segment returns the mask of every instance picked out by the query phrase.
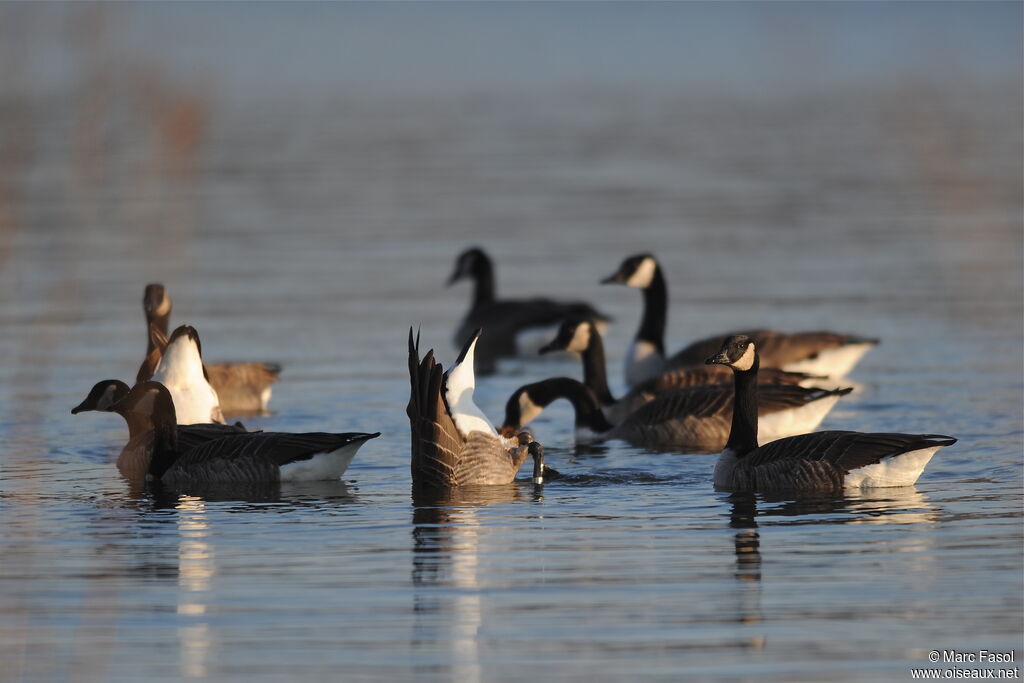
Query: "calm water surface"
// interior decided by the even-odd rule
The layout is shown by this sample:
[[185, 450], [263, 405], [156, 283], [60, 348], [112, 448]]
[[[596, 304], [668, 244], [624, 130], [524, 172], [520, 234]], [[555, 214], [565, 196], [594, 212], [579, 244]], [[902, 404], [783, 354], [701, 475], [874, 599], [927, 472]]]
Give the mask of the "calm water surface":
[[[111, 64], [88, 36], [79, 40], [70, 82], [34, 89], [33, 66], [7, 63], [5, 160], [0, 171], [0, 506], [0, 678], [13, 680], [338, 679], [502, 680], [507, 679], [907, 680], [932, 650], [1011, 650], [1022, 658], [1022, 360], [1020, 83], [882, 82], [783, 94], [690, 91], [643, 84], [504, 90], [499, 83], [450, 92], [356, 95], [316, 87], [293, 99], [276, 80], [266, 89], [223, 87], [216, 72], [184, 78], [158, 60]], [[662, 261], [670, 286], [669, 346], [738, 326], [843, 330], [883, 338], [849, 378], [859, 388], [828, 416], [823, 428], [949, 433], [961, 441], [938, 454], [916, 486], [810, 499], [735, 496], [711, 490], [714, 456], [648, 452], [618, 443], [576, 449], [568, 406], [554, 406], [533, 425], [551, 464], [568, 476], [538, 489], [526, 482], [418, 499], [410, 491], [405, 340], [411, 324], [446, 364], [456, 357], [450, 337], [471, 296], [465, 285], [443, 288], [458, 250], [478, 242], [497, 256], [500, 292], [587, 298], [616, 317], [607, 339], [614, 389], [622, 390], [621, 360], [639, 317], [639, 293], [596, 284], [632, 252], [652, 249]], [[99, 378], [133, 378], [146, 343], [140, 298], [149, 281], [166, 282], [175, 300], [173, 320], [199, 328], [208, 359], [272, 359], [285, 365], [268, 416], [247, 419], [250, 427], [276, 430], [379, 431], [339, 482], [184, 493], [131, 489], [113, 467], [127, 430], [116, 415], [68, 413]], [[555, 375], [579, 376], [575, 363], [511, 361], [477, 387], [478, 404], [495, 419], [516, 386]]]

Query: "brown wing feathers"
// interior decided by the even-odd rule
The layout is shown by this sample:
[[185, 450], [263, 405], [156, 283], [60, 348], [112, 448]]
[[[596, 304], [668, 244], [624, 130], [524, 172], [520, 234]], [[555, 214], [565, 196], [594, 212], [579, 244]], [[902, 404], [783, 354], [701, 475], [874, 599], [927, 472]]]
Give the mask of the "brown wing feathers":
[[414, 340], [410, 327], [409, 340], [410, 401], [407, 407], [411, 428], [411, 472], [415, 483], [447, 485], [455, 482], [457, 462], [463, 447], [463, 442], [447, 410], [442, 397], [443, 368], [434, 358], [432, 349], [419, 361], [419, 337]]

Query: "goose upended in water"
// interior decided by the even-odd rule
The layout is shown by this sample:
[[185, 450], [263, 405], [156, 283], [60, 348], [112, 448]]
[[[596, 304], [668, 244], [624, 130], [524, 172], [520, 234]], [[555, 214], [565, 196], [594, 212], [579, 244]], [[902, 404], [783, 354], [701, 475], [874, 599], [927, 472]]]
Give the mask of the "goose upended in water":
[[839, 490], [844, 488], [906, 486], [915, 483], [936, 451], [957, 441], [954, 437], [934, 434], [870, 433], [846, 431], [828, 431], [790, 436], [758, 446], [759, 418], [756, 410], [762, 389], [757, 382], [759, 355], [755, 340], [738, 334], [726, 339], [718, 353], [707, 359], [706, 363], [726, 365], [734, 371], [734, 408], [729, 439], [715, 466], [714, 483], [716, 489], [743, 492], [783, 490]]
[[[695, 341], [666, 360], [664, 342], [667, 308], [667, 285], [660, 266], [653, 255], [645, 253], [626, 258], [615, 273], [602, 280], [603, 284], [615, 283], [641, 289], [644, 297], [644, 310], [636, 337], [626, 359], [626, 382], [633, 386], [665, 370], [700, 364], [719, 349], [727, 335], [720, 335]], [[848, 373], [866, 352], [878, 344], [878, 340], [825, 331], [786, 333], [769, 330], [751, 330], [729, 334], [743, 334], [758, 341], [763, 364], [789, 371], [839, 378]]]
[[610, 319], [587, 303], [574, 301], [566, 302], [545, 298], [517, 299], [498, 299], [496, 294], [494, 267], [490, 258], [480, 248], [469, 248], [458, 256], [453, 272], [448, 281], [450, 285], [465, 277], [474, 280], [474, 293], [470, 309], [455, 332], [455, 344], [460, 345], [475, 329], [482, 328], [485, 332], [476, 349], [478, 373], [493, 372], [498, 358], [520, 355], [535, 355], [539, 346], [549, 339], [563, 319], [571, 316], [593, 320], [602, 330]]
[[[227, 414], [265, 413], [271, 396], [271, 386], [278, 378], [281, 368], [279, 364], [255, 362], [228, 362], [206, 364], [210, 383], [217, 392], [222, 410]], [[158, 283], [151, 283], [145, 287], [143, 305], [147, 320], [149, 339], [146, 355], [136, 379], [136, 383], [150, 379], [162, 353], [159, 340], [161, 336], [166, 340], [172, 301], [164, 286]]]
[[148, 381], [134, 386], [126, 396], [108, 408], [124, 417], [129, 427], [129, 440], [118, 457], [117, 465], [122, 474], [129, 480], [156, 479], [175, 487], [215, 484], [335, 480], [343, 474], [359, 447], [368, 440], [377, 437], [380, 433], [309, 433], [235, 432], [203, 440], [182, 440], [181, 435], [224, 426], [200, 425], [184, 428], [176, 424], [175, 407], [170, 393], [160, 382]]
[[[575, 435], [578, 442], [620, 439], [634, 445], [648, 448], [711, 452], [719, 450], [725, 445], [732, 416], [732, 387], [723, 384], [689, 387], [660, 394], [618, 423], [612, 424], [603, 413], [596, 395], [582, 383], [569, 378], [555, 378], [519, 387], [506, 402], [504, 430], [518, 429], [533, 420], [553, 401], [563, 398], [571, 402], [575, 411]], [[763, 435], [766, 440], [802, 432], [817, 426], [842, 395], [849, 393], [850, 389], [828, 390], [786, 385], [763, 385], [758, 398], [757, 408], [764, 425]]]
[[473, 391], [475, 387], [474, 351], [482, 331], [476, 330], [466, 342], [455, 364], [445, 373], [430, 349], [420, 360], [418, 335], [414, 342], [411, 328], [408, 343], [408, 359], [411, 389], [407, 410], [411, 431], [411, 472], [413, 485], [443, 488], [470, 485], [506, 484], [512, 481], [529, 454], [534, 460], [533, 482], [540, 485], [544, 480], [543, 450], [527, 431], [509, 432], [510, 439], [500, 434], [473, 401]]
[[163, 385], [173, 398], [176, 416], [179, 424], [212, 423], [225, 423], [224, 417], [220, 407], [218, 394], [211, 385], [201, 354], [201, 343], [197, 331], [190, 326], [184, 325], [174, 330], [151, 379]]
[[[540, 349], [541, 354], [559, 350], [577, 352], [582, 359], [584, 383], [596, 396], [605, 415], [611, 423], [616, 424], [659, 395], [680, 388], [712, 384], [732, 383], [732, 372], [727, 368], [707, 365], [687, 366], [659, 373], [633, 387], [626, 395], [618, 399], [612, 394], [608, 385], [603, 341], [600, 333], [590, 321], [579, 319], [571, 319], [563, 322], [555, 339]], [[803, 373], [789, 372], [774, 368], [763, 370], [758, 380], [766, 384], [782, 384], [806, 386], [804, 382], [812, 383], [820, 378]]]

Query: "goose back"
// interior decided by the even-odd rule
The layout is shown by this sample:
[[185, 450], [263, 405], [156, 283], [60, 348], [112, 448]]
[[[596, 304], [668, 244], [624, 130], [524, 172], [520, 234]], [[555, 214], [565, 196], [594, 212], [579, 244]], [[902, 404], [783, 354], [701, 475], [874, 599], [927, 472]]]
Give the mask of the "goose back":
[[[711, 452], [721, 450], [727, 442], [732, 422], [734, 389], [726, 383], [685, 388], [660, 394], [618, 423], [607, 437], [623, 439], [635, 445], [656, 448], [674, 447]], [[762, 423], [759, 440], [763, 443], [816, 427], [840, 397], [851, 392], [848, 388], [834, 390], [810, 389], [792, 385], [762, 385], [758, 387], [757, 407]]]
[[955, 438], [942, 435], [887, 433], [865, 433], [849, 431], [825, 431], [784, 438], [762, 445], [738, 460], [733, 454], [723, 454], [725, 462], [716, 467], [715, 487], [733, 491], [813, 490], [840, 490], [846, 487], [868, 485], [910, 485], [916, 480], [935, 451], [956, 442]]
[[692, 343], [669, 358], [665, 366], [670, 369], [703, 363], [706, 358], [716, 353], [728, 337], [740, 335], [751, 338], [757, 346], [762, 366], [839, 377], [845, 375], [870, 348], [878, 344], [878, 340], [826, 331], [818, 331], [787, 333], [769, 330], [750, 330], [706, 338]]
[[[256, 433], [234, 434], [207, 441], [181, 453], [163, 473], [156, 473], [165, 484], [179, 487], [196, 484], [276, 482], [282, 480], [335, 480], [344, 472], [359, 446], [380, 434], [311, 432], [313, 433]], [[307, 472], [300, 476], [290, 475], [289, 468], [297, 468], [303, 463], [311, 465], [318, 456], [335, 453], [339, 455], [323, 467], [323, 471]]]

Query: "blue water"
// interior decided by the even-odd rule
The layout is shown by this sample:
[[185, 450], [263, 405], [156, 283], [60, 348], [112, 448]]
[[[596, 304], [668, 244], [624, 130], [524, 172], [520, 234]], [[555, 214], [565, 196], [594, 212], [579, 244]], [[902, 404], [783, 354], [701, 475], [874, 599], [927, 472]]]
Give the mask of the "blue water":
[[[0, 678], [7, 680], [365, 680], [908, 680], [932, 650], [1021, 650], [1023, 379], [1020, 4], [809, 4], [762, 5], [186, 5], [0, 6], [0, 322]], [[937, 455], [915, 487], [806, 499], [731, 496], [711, 489], [713, 456], [650, 452], [616, 443], [576, 448], [568, 405], [553, 405], [532, 427], [564, 480], [460, 491], [455, 498], [413, 499], [408, 470], [406, 334], [415, 325], [444, 364], [456, 358], [450, 337], [471, 296], [466, 286], [443, 287], [458, 251], [480, 243], [497, 257], [500, 293], [588, 299], [616, 318], [606, 339], [613, 389], [622, 391], [622, 358], [639, 319], [639, 293], [596, 284], [628, 254], [651, 249], [662, 262], [670, 287], [669, 348], [718, 331], [749, 326], [850, 331], [883, 339], [848, 378], [858, 389], [834, 408], [822, 428], [949, 433], [961, 441]], [[146, 343], [140, 298], [149, 281], [164, 281], [175, 300], [173, 321], [198, 327], [207, 359], [275, 360], [285, 367], [267, 415], [246, 420], [251, 427], [287, 431], [379, 431], [339, 481], [187, 495], [129, 488], [113, 465], [127, 432], [116, 415], [68, 413], [99, 378], [133, 378]], [[553, 375], [580, 376], [575, 362], [515, 360], [478, 385], [477, 402], [495, 420], [515, 387]]]

